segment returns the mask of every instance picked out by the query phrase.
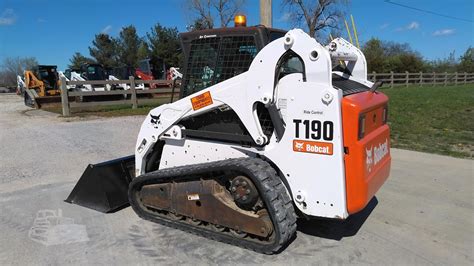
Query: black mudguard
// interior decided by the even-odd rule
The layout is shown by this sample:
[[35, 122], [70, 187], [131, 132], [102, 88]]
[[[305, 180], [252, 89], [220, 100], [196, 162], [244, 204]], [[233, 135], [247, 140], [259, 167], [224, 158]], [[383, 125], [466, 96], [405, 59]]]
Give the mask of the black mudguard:
[[132, 154], [131, 156], [124, 157], [96, 164], [89, 164], [76, 185], [68, 197], [65, 201], [69, 203], [75, 204], [105, 213], [115, 212], [129, 206], [128, 195], [129, 184], [134, 176], [135, 158]]

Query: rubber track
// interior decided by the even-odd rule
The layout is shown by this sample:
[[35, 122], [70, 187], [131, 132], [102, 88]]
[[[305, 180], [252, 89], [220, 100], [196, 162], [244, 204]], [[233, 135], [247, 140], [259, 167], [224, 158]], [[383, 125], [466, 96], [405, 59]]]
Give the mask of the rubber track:
[[[284, 185], [275, 170], [266, 162], [257, 158], [239, 158], [214, 162], [184, 166], [159, 170], [142, 175], [136, 178], [130, 183], [129, 192], [129, 200], [131, 205], [134, 210], [141, 218], [215, 240], [266, 254], [272, 254], [280, 251], [296, 232], [296, 214], [291, 200]], [[139, 189], [145, 185], [174, 181], [194, 175], [210, 174], [212, 172], [229, 171], [233, 170], [244, 174], [253, 180], [259, 191], [260, 196], [263, 200], [273, 223], [275, 236], [272, 242], [256, 242], [234, 237], [227, 233], [221, 233], [203, 227], [191, 225], [187, 223], [164, 218], [160, 216], [154, 215], [141, 207], [136, 196]]]

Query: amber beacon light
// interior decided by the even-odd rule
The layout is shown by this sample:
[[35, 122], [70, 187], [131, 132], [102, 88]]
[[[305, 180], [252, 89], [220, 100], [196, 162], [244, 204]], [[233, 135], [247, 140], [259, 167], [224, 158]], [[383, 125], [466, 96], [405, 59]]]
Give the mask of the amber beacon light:
[[234, 19], [235, 28], [236, 27], [246, 27], [246, 16], [244, 15], [236, 15]]

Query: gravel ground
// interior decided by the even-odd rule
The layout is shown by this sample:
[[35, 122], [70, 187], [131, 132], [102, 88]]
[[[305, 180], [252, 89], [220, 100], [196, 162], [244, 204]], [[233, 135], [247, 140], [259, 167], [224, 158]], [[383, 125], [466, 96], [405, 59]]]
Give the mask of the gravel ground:
[[45, 112], [24, 107], [19, 97], [11, 94], [1, 94], [0, 102], [0, 265], [42, 264], [47, 265], [80, 264], [105, 265], [152, 264], [294, 264], [408, 264], [427, 265], [438, 264], [473, 265], [474, 214], [473, 209], [473, 161], [394, 149], [392, 150], [393, 162], [391, 177], [365, 210], [344, 222], [320, 221], [299, 221], [297, 238], [281, 254], [270, 256], [258, 254], [141, 220], [128, 208], [113, 214], [103, 214], [63, 202], [88, 163], [104, 161], [132, 153], [142, 117], [67, 119]]

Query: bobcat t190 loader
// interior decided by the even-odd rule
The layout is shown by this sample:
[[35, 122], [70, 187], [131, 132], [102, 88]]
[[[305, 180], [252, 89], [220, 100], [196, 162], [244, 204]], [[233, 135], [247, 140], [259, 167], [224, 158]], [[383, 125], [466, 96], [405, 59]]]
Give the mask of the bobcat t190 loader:
[[[389, 176], [391, 159], [389, 151], [389, 128], [387, 124], [387, 97], [376, 90], [378, 86], [367, 80], [367, 67], [363, 52], [339, 37], [325, 47], [298, 28], [287, 32], [257, 26], [199, 31], [181, 34], [185, 61], [181, 100], [152, 109], [143, 122], [136, 142], [135, 155], [89, 166], [66, 201], [104, 212], [112, 212], [129, 204], [141, 218], [267, 254], [278, 252], [296, 232], [296, 217], [320, 217], [343, 219], [363, 209]], [[334, 64], [344, 61], [341, 71], [333, 70]]]

